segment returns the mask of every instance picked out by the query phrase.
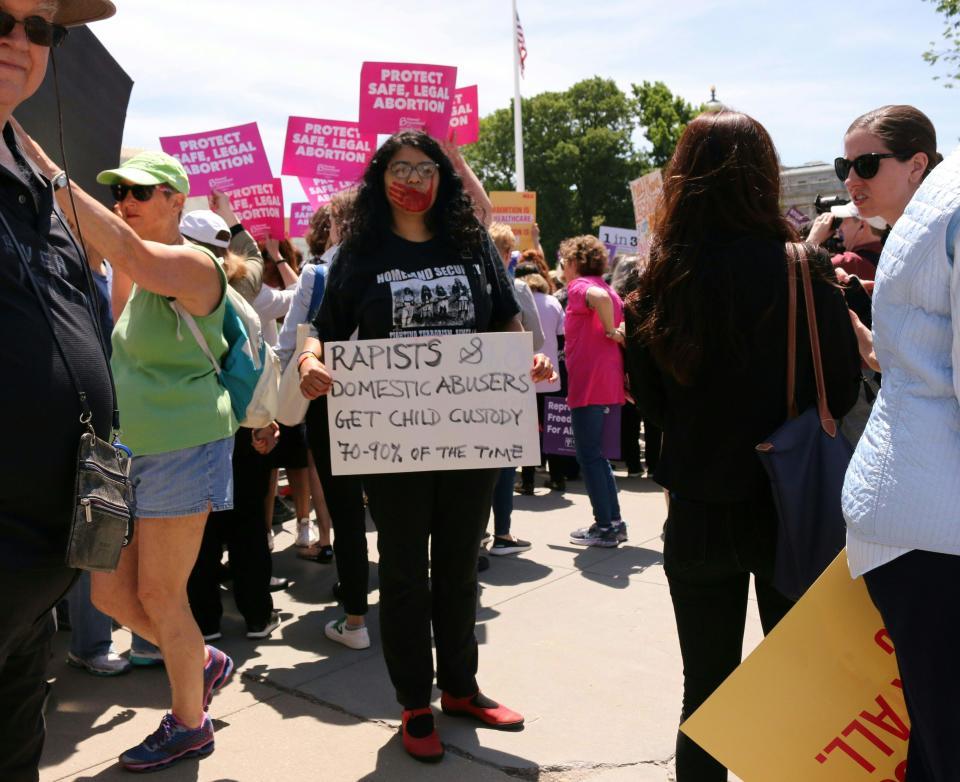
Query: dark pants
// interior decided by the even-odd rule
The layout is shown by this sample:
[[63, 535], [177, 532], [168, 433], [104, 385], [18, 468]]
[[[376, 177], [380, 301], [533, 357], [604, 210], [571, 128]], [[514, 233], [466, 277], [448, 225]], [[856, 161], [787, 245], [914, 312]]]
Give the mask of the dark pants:
[[[544, 432], [544, 420], [545, 400], [546, 396], [556, 396], [556, 394], [542, 394], [538, 393], [536, 397], [537, 401], [539, 428], [539, 438], [542, 457], [541, 465], [545, 462], [548, 466], [550, 479], [555, 481], [565, 479], [564, 464], [560, 456], [543, 454]], [[523, 466], [521, 472], [522, 485], [533, 488], [535, 480], [535, 466]]]
[[659, 463], [659, 459], [662, 445], [662, 430], [658, 427], [651, 424], [648, 420], [643, 419], [644, 445], [644, 459], [647, 472], [652, 475], [655, 471]]
[[[684, 673], [684, 691], [681, 721], [687, 719], [741, 663], [750, 574], [755, 575], [755, 586], [763, 630], [766, 635], [792, 607], [791, 601], [779, 594], [771, 585], [776, 544], [776, 513], [770, 496], [752, 502], [719, 504], [697, 503], [677, 499], [671, 495], [665, 533], [664, 562], [675, 612]], [[676, 759], [676, 782], [724, 782], [727, 778], [726, 769], [686, 736], [678, 732]]]
[[628, 473], [636, 473], [641, 472], [641, 453], [639, 440], [640, 434], [640, 417], [635, 405], [628, 401], [621, 407], [620, 436], [621, 458], [625, 463]]
[[211, 513], [207, 521], [197, 561], [188, 581], [188, 596], [195, 619], [204, 635], [219, 631], [222, 612], [220, 581], [223, 544], [227, 545], [233, 581], [232, 588], [237, 608], [249, 626], [259, 626], [267, 622], [274, 607], [270, 590], [271, 560], [264, 517], [264, 504], [269, 485], [271, 465], [268, 459], [255, 451], [252, 444], [252, 430], [242, 427], [236, 435], [233, 458], [234, 492], [234, 506], [232, 510]]
[[385, 660], [400, 703], [406, 708], [423, 708], [430, 704], [434, 671], [430, 632], [431, 620], [437, 656], [437, 686], [455, 697], [467, 697], [477, 692], [478, 647], [474, 632], [478, 596], [477, 553], [490, 510], [494, 485], [500, 470], [488, 469], [365, 476], [364, 481], [378, 533], [381, 637]]
[[956, 670], [960, 647], [960, 625], [955, 621], [960, 595], [960, 556], [920, 551], [912, 551], [864, 575], [869, 592], [883, 619], [894, 644], [911, 726], [905, 782], [953, 782], [960, 774], [960, 717], [957, 712], [957, 704], [960, 699], [960, 682]]
[[364, 507], [362, 482], [358, 476], [333, 476], [331, 472], [330, 441], [326, 397], [321, 397], [309, 405], [306, 419], [308, 440], [315, 462], [332, 522], [334, 537], [333, 545], [340, 588], [340, 595], [346, 614], [361, 616], [368, 612], [369, 565], [366, 532], [366, 512]]
[[27, 570], [0, 573], [0, 779], [4, 782], [35, 782], [38, 778], [38, 769], [45, 736], [45, 728], [42, 708], [47, 689], [46, 670], [51, 653], [51, 641], [56, 631], [53, 608], [70, 588], [77, 572], [64, 566], [39, 571]]

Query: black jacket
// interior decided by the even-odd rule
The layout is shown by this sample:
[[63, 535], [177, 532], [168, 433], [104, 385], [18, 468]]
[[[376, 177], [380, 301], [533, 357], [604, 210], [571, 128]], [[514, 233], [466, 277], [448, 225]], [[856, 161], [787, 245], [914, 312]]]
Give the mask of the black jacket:
[[[704, 502], [736, 502], [754, 499], [769, 492], [769, 483], [754, 448], [786, 421], [786, 395], [787, 265], [784, 244], [772, 240], [741, 237], [713, 244], [704, 254], [703, 263], [716, 280], [717, 297], [709, 306], [733, 308], [733, 323], [744, 338], [744, 348], [738, 353], [728, 346], [714, 344], [695, 383], [683, 387], [657, 365], [649, 350], [635, 337], [638, 315], [628, 306], [625, 313], [627, 333], [626, 365], [632, 393], [643, 418], [663, 428], [663, 446], [655, 480], [681, 498]], [[829, 408], [838, 419], [852, 408], [859, 392], [860, 362], [857, 343], [841, 290], [814, 277], [814, 295]], [[815, 403], [816, 396], [802, 288], [798, 278], [797, 397], [800, 412]], [[814, 257], [811, 262], [832, 276], [829, 264]]]

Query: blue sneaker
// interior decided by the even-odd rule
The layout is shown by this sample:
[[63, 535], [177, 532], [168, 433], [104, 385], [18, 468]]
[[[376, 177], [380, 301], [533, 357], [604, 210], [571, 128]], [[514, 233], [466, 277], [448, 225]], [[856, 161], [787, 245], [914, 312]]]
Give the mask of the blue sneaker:
[[168, 713], [162, 718], [159, 728], [139, 745], [130, 749], [121, 755], [119, 759], [120, 764], [125, 770], [140, 773], [155, 771], [166, 768], [183, 759], [208, 755], [214, 751], [214, 731], [212, 721], [205, 713], [202, 725], [195, 729], [191, 729], [182, 724], [173, 714]]
[[611, 524], [617, 535], [617, 538], [620, 543], [624, 543], [628, 541], [627, 526], [625, 522], [621, 520], [611, 522]]
[[233, 672], [234, 666], [232, 659], [223, 652], [213, 646], [206, 646], [210, 656], [203, 673], [204, 694], [203, 705], [205, 711], [208, 709], [212, 696], [224, 686]]

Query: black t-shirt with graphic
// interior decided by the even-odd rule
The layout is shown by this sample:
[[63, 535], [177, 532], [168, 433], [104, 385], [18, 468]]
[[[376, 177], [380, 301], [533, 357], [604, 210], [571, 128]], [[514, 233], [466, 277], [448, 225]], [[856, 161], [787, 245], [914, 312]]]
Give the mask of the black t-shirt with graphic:
[[488, 236], [478, 251], [458, 254], [441, 241], [411, 242], [391, 233], [375, 253], [364, 255], [341, 251], [330, 266], [325, 294], [315, 322], [321, 342], [347, 340], [356, 330], [360, 339], [420, 336], [439, 336], [490, 331], [505, 324], [519, 312], [510, 281]]

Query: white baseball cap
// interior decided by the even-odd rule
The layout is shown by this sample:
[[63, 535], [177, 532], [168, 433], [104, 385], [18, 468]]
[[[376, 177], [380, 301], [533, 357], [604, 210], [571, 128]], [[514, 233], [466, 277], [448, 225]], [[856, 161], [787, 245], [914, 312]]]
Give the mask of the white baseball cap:
[[180, 231], [183, 236], [194, 241], [220, 248], [226, 248], [230, 245], [231, 235], [229, 226], [219, 215], [209, 210], [196, 210], [185, 215], [182, 219], [180, 225]]
[[858, 219], [867, 222], [870, 226], [880, 230], [885, 230], [887, 227], [887, 222], [881, 217], [862, 217], [853, 202], [844, 205], [832, 206], [830, 210], [832, 215], [843, 219], [850, 218]]

